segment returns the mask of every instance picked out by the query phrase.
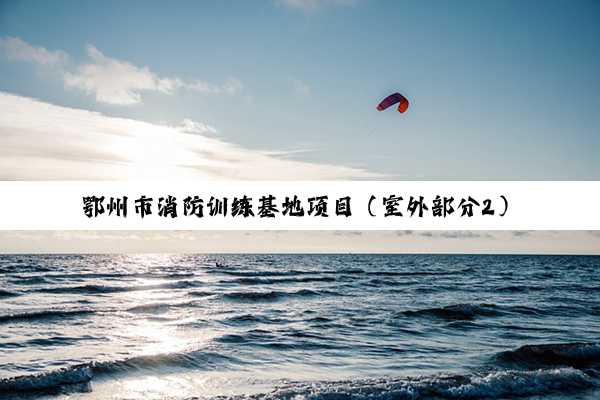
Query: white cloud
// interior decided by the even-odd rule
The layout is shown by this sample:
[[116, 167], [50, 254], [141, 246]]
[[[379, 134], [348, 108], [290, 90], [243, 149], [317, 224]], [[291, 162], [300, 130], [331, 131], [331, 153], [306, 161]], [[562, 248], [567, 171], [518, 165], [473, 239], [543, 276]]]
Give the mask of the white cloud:
[[329, 5], [344, 6], [349, 6], [356, 5], [360, 0], [275, 0], [275, 4], [286, 6], [291, 8], [298, 9], [304, 11], [313, 11]]
[[[329, 164], [319, 164], [289, 160], [261, 151], [246, 149], [219, 139], [206, 137], [201, 134], [186, 134], [177, 128], [122, 118], [115, 118], [84, 110], [61, 107], [24, 97], [0, 92], [0, 160], [0, 180], [317, 180], [374, 179], [384, 177], [361, 169]], [[199, 122], [184, 119], [183, 127], [210, 132], [212, 128]]]
[[234, 77], [230, 77], [221, 85], [215, 85], [201, 80], [190, 84], [179, 78], [159, 77], [147, 67], [138, 67], [131, 63], [107, 57], [92, 45], [88, 45], [88, 55], [91, 61], [78, 67], [76, 73], [68, 73], [64, 75], [65, 85], [84, 90], [88, 93], [95, 95], [96, 100], [104, 103], [129, 106], [142, 103], [141, 91], [152, 91], [167, 94], [172, 94], [182, 88], [199, 92], [216, 94], [220, 93], [235, 94], [243, 88], [241, 81]]
[[187, 86], [181, 79], [177, 78], [159, 78], [156, 83], [156, 87], [157, 91], [167, 94], [171, 94], [180, 88]]
[[189, 83], [177, 77], [159, 77], [146, 66], [142, 67], [137, 66], [130, 62], [120, 60], [106, 56], [93, 45], [87, 45], [88, 60], [69, 71], [65, 68], [70, 57], [62, 50], [50, 51], [42, 47], [31, 45], [18, 38], [0, 39], [0, 50], [4, 50], [6, 58], [13, 60], [20, 60], [34, 63], [61, 74], [64, 84], [68, 87], [83, 90], [89, 94], [94, 96], [97, 101], [109, 104], [127, 106], [141, 104], [143, 92], [156, 92], [164, 94], [173, 94], [182, 89], [204, 93], [223, 94], [235, 94], [243, 90], [243, 84], [238, 78], [232, 77], [227, 78], [220, 84], [215, 84], [199, 80]]
[[68, 55], [63, 50], [49, 51], [43, 47], [31, 45], [18, 38], [9, 37], [5, 39], [0, 39], [0, 49], [3, 49], [7, 58], [11, 60], [16, 60], [32, 62], [41, 66], [51, 66], [55, 67], [67, 63], [69, 59]]
[[240, 80], [234, 77], [230, 77], [221, 85], [217, 85], [213, 84], [203, 81], [197, 81], [186, 86], [191, 90], [206, 93], [215, 93], [213, 94], [221, 93], [234, 94], [242, 90], [243, 86]]
[[164, 93], [171, 93], [184, 83], [177, 78], [159, 78], [146, 67], [140, 68], [130, 63], [107, 57], [92, 45], [88, 45], [87, 50], [90, 61], [78, 67], [76, 74], [68, 73], [64, 75], [65, 85], [83, 90], [96, 96], [96, 100], [110, 104], [125, 105], [135, 105], [141, 102], [141, 91], [158, 91]]
[[188, 119], [184, 119], [179, 127], [174, 128], [181, 132], [190, 133], [200, 133], [198, 134], [207, 133], [212, 133], [214, 134], [218, 133], [217, 129], [213, 126], [212, 126], [199, 122]]

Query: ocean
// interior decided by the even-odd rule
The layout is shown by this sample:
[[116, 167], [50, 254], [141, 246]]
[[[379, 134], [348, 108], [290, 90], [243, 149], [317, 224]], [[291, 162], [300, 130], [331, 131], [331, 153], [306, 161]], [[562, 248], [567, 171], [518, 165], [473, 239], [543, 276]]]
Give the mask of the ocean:
[[451, 398], [600, 399], [600, 256], [510, 255], [258, 254], [143, 255], [0, 255], [0, 399], [58, 398], [63, 399], [191, 399], [195, 398], [338, 399], [440, 399]]

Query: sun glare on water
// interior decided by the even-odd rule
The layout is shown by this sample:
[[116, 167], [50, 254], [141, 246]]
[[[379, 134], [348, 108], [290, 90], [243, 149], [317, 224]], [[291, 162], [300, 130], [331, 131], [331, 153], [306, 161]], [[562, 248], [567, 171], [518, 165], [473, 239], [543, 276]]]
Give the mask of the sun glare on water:
[[[91, 394], [93, 398], [106, 398], [116, 394], [132, 399], [165, 398], [176, 394], [194, 396], [206, 394], [215, 395], [224, 393], [223, 388], [231, 385], [227, 380], [211, 372], [180, 365], [180, 360], [193, 360], [194, 354], [205, 352], [216, 333], [211, 331], [185, 328], [188, 323], [194, 324], [210, 316], [211, 308], [203, 305], [196, 307], [191, 304], [197, 301], [186, 296], [187, 290], [180, 290], [178, 285], [181, 281], [194, 282], [194, 276], [187, 276], [184, 269], [179, 268], [180, 257], [164, 254], [138, 254], [123, 256], [118, 268], [136, 276], [127, 286], [134, 289], [119, 293], [121, 305], [128, 322], [113, 332], [113, 340], [135, 344], [130, 349], [130, 354], [124, 358], [130, 360], [130, 364], [140, 370], [125, 378], [110, 382], [99, 381]], [[180, 274], [186, 275], [183, 279]]]

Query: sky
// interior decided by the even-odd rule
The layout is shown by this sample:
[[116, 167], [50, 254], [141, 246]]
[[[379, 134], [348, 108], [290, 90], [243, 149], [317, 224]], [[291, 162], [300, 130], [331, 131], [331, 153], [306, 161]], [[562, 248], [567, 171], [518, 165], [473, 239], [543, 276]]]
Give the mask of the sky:
[[586, 254], [600, 256], [600, 231], [385, 231], [172, 231], [64, 231], [0, 231], [0, 254], [35, 253], [201, 253], [341, 253], [468, 254]]
[[[4, 0], [0, 2], [0, 180], [470, 180], [600, 180], [600, 4], [594, 0], [415, 1], [393, 0], [120, 1]], [[564, 251], [588, 244], [583, 253], [597, 250], [597, 235], [564, 232]], [[411, 104], [403, 115], [392, 108], [379, 112], [375, 106], [394, 91], [404, 94]], [[428, 236], [455, 247], [456, 239], [432, 233], [389, 236], [425, 249]], [[333, 249], [344, 236], [366, 244], [378, 242], [374, 233], [342, 235], [322, 232]], [[310, 234], [290, 233], [268, 248], [278, 252], [300, 237], [308, 250], [314, 247]], [[467, 234], [462, 239], [481, 251], [494, 250], [498, 242]], [[523, 251], [534, 242], [505, 232], [498, 234]], [[45, 238], [61, 247], [60, 233], [48, 232]], [[398, 243], [381, 235], [386, 251], [396, 249]], [[251, 244], [256, 232], [240, 235]], [[3, 233], [17, 239], [21, 232]]]

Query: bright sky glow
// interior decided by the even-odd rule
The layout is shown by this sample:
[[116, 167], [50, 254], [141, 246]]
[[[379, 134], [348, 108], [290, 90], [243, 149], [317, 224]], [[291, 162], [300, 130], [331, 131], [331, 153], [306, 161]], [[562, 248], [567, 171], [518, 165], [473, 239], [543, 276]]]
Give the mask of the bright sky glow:
[[390, 253], [523, 254], [587, 254], [600, 255], [600, 231], [0, 231], [0, 253]]
[[[600, 63], [600, 6], [593, 0], [558, 1], [512, 0], [496, 3], [475, 1], [437, 2], [350, 0], [284, 0], [197, 2], [84, 2], [9, 1], [0, 4], [0, 89], [4, 101], [30, 102], [46, 110], [43, 121], [36, 108], [22, 107], [20, 116], [4, 111], [0, 114], [0, 145], [3, 179], [143, 179], [188, 177], [226, 179], [282, 179], [247, 155], [268, 154], [269, 162], [298, 161], [304, 170], [290, 179], [499, 180], [598, 180], [600, 164], [596, 149], [600, 148], [600, 79], [597, 67]], [[395, 90], [404, 93], [412, 103], [406, 114], [374, 110], [381, 99]], [[97, 159], [81, 160], [91, 143], [97, 151], [133, 159], [118, 167]], [[156, 130], [166, 126], [183, 128], [197, 135], [183, 139], [181, 135], [156, 141]], [[130, 138], [129, 145], [105, 139], [106, 126], [113, 124]], [[72, 123], [64, 114], [77, 114], [87, 128], [78, 135], [64, 133]], [[200, 152], [189, 154], [189, 147], [202, 148], [213, 155], [215, 142], [228, 148], [219, 153], [219, 162]], [[215, 168], [212, 173], [183, 171], [175, 162]], [[59, 161], [68, 157], [81, 159], [74, 175], [71, 164]], [[221, 167], [228, 159], [237, 161], [237, 173]], [[24, 149], [13, 149], [16, 128]], [[279, 170], [293, 171], [296, 164], [279, 163]], [[25, 165], [36, 157], [36, 170]], [[21, 118], [25, 123], [14, 126], [14, 118]], [[83, 119], [82, 109], [94, 112]], [[123, 124], [130, 124], [131, 131], [123, 132]], [[11, 95], [40, 100], [15, 99]]]

